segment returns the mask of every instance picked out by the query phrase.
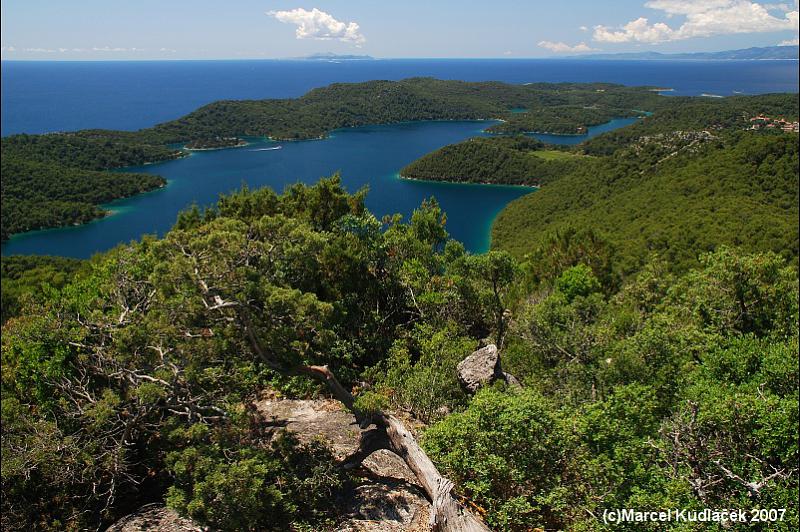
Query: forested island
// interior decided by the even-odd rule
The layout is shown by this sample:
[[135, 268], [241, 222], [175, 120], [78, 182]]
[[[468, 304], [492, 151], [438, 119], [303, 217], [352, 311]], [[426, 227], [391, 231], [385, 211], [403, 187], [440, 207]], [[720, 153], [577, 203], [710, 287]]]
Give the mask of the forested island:
[[[440, 530], [600, 529], [603, 511], [616, 508], [785, 508], [774, 529], [798, 529], [798, 336], [798, 214], [800, 199], [797, 133], [750, 126], [755, 115], [798, 120], [796, 94], [714, 99], [662, 97], [648, 90], [572, 84], [521, 86], [416, 80], [331, 86], [297, 100], [219, 102], [173, 122], [135, 133], [101, 131], [2, 139], [13, 161], [115, 175], [105, 169], [177, 155], [166, 143], [251, 134], [308, 138], [342, 126], [417, 118], [507, 118], [546, 104], [641, 109], [654, 113], [636, 124], [564, 149], [516, 133], [471, 139], [430, 153], [401, 171], [408, 178], [535, 185], [541, 188], [508, 205], [492, 228], [492, 251], [474, 255], [448, 236], [446, 212], [431, 198], [408, 217], [375, 217], [365, 206], [367, 191], [345, 191], [337, 175], [279, 193], [266, 188], [233, 192], [208, 209], [188, 208], [163, 238], [149, 236], [84, 261], [47, 257], [2, 258], [2, 523], [5, 530], [71, 530], [104, 528], [148, 502], [164, 505], [196, 525], [221, 530], [357, 530], [368, 518], [355, 511], [365, 492], [383, 520], [414, 508]], [[394, 464], [385, 480], [380, 460]], [[417, 499], [397, 491], [409, 483]]]
[[[519, 116], [537, 116], [540, 111], [547, 122], [537, 128], [551, 128], [563, 131], [574, 131], [579, 127], [595, 120], [598, 113], [607, 113], [611, 117], [617, 109], [641, 109], [651, 111], [669, 104], [665, 98], [652, 91], [652, 87], [635, 87], [598, 83], [542, 83], [519, 85], [496, 82], [469, 82], [423, 78], [411, 78], [399, 81], [372, 81], [360, 83], [339, 83], [316, 89], [297, 99], [279, 100], [221, 101], [210, 104], [180, 119], [130, 134], [134, 138], [148, 142], [180, 142], [197, 138], [245, 136], [266, 136], [276, 140], [295, 140], [321, 138], [334, 129], [367, 125], [424, 120], [507, 119]], [[559, 113], [548, 113], [546, 108], [558, 107]], [[525, 108], [529, 113], [513, 112]]]
[[538, 186], [567, 173], [574, 167], [585, 162], [585, 157], [571, 151], [561, 149], [547, 148], [545, 144], [533, 138], [524, 136], [499, 136], [490, 138], [476, 137], [457, 144], [449, 145], [424, 156], [401, 169], [400, 174], [403, 178], [455, 182], [502, 184]]

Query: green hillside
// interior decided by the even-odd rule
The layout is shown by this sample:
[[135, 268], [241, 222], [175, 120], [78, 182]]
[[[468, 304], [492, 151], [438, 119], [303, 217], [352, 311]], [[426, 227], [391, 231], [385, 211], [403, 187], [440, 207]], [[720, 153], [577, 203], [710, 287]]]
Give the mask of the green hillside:
[[527, 133], [541, 133], [574, 135], [585, 134], [588, 127], [605, 123], [616, 118], [628, 118], [641, 116], [643, 112], [628, 108], [622, 108], [596, 104], [591, 106], [581, 105], [557, 105], [532, 109], [525, 112], [516, 113], [504, 119], [502, 123], [492, 126], [486, 130], [492, 133], [512, 134]]
[[[557, 118], [560, 130], [572, 131], [588, 123], [596, 123], [597, 109], [654, 109], [667, 104], [666, 100], [644, 87], [630, 87], [600, 83], [586, 84], [572, 83], [515, 85], [497, 82], [469, 82], [423, 78], [412, 78], [399, 81], [375, 81], [347, 84], [342, 83], [316, 89], [297, 99], [278, 100], [224, 101], [209, 104], [180, 119], [137, 133], [136, 137], [150, 141], [174, 142], [200, 138], [241, 135], [266, 136], [280, 140], [318, 138], [337, 128], [420, 120], [483, 119], [501, 118], [512, 120], [519, 116], [537, 116], [552, 107], [570, 110]], [[520, 109], [532, 111], [530, 115], [511, 112]], [[555, 119], [549, 115], [548, 124]]]
[[91, 131], [80, 134], [18, 135], [2, 138], [2, 223], [0, 227], [0, 235], [4, 241], [12, 234], [31, 230], [84, 223], [107, 214], [99, 205], [117, 199], [162, 187], [166, 182], [162, 177], [150, 174], [109, 172], [109, 169], [143, 164], [178, 157], [180, 152], [163, 146], [155, 146], [129, 141], [120, 141], [94, 137]]
[[[444, 214], [434, 200], [423, 203], [407, 222], [378, 220], [365, 209], [363, 193], [349, 195], [334, 177], [312, 186], [296, 185], [280, 196], [267, 188], [224, 196], [214, 209], [185, 211], [164, 238], [148, 237], [82, 262], [47, 259], [3, 259], [2, 410], [2, 528], [47, 531], [102, 529], [144, 504], [159, 502], [213, 530], [338, 530], [352, 516], [341, 502], [376, 477], [366, 468], [352, 468], [320, 440], [304, 442], [253, 406], [264, 397], [338, 398], [341, 408], [309, 399], [315, 422], [349, 411], [353, 419], [341, 442], [378, 441], [388, 434], [387, 419], [415, 429], [389, 450], [405, 461], [414, 436], [440, 472], [455, 483], [457, 501], [495, 530], [596, 530], [597, 516], [613, 508], [787, 508], [775, 530], [796, 530], [798, 485], [798, 281], [796, 264], [775, 255], [720, 246], [683, 273], [673, 274], [671, 264], [656, 256], [620, 285], [607, 271], [617, 258], [601, 240], [585, 231], [542, 242], [537, 258], [520, 262], [502, 251], [473, 256], [447, 237]], [[719, 176], [737, 163], [753, 166], [750, 174], [771, 179], [739, 188], [780, 209], [786, 195], [770, 177], [796, 166], [796, 149], [788, 136], [741, 138], [717, 154]], [[487, 341], [499, 345], [503, 370], [515, 376], [522, 387], [497, 382], [470, 396], [456, 378], [457, 363]], [[699, 171], [713, 170], [712, 157], [703, 157], [671, 173], [688, 199], [703, 195], [690, 189]], [[788, 240], [778, 225], [769, 246]], [[702, 252], [704, 241], [693, 241], [683, 252]], [[377, 505], [387, 496], [381, 488], [368, 501]], [[532, 197], [570, 181], [567, 176]], [[624, 258], [627, 241], [616, 240]], [[603, 195], [617, 191], [610, 180]]]
[[588, 161], [534, 193], [512, 202], [498, 216], [492, 231], [492, 248], [508, 251], [519, 257], [531, 252], [554, 233], [572, 228], [592, 230], [607, 237], [620, 252], [623, 271], [635, 271], [649, 253], [658, 252], [676, 269], [685, 269], [695, 263], [698, 252], [712, 250], [722, 243], [760, 251], [769, 250], [796, 258], [798, 251], [798, 151], [796, 134], [766, 134], [742, 132], [723, 136], [694, 136], [678, 133], [655, 137], [606, 158]]

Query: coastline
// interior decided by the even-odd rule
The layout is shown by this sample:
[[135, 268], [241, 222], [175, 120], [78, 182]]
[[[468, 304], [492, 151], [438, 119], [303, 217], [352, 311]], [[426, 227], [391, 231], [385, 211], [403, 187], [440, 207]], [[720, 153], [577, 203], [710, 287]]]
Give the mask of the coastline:
[[[267, 136], [263, 138], [276, 142], [295, 142], [325, 140], [332, 137], [338, 131], [345, 131], [351, 129], [379, 126], [394, 126], [406, 124], [434, 123], [439, 122], [445, 123], [448, 122], [507, 122], [499, 118], [451, 118], [449, 119], [433, 119], [411, 120], [369, 123], [335, 128], [330, 130], [325, 133], [315, 137], [299, 138], [286, 138]], [[486, 133], [485, 129], [480, 131]]]
[[529, 189], [533, 191], [539, 190], [542, 186], [503, 183], [481, 182], [469, 181], [471, 182], [461, 181], [457, 181], [441, 179], [425, 179], [405, 176], [398, 172], [394, 175], [396, 179], [412, 182], [428, 183], [461, 186], [465, 185], [482, 186], [502, 187], [513, 188]]
[[[139, 165], [134, 165], [137, 167], [142, 167], [157, 164], [163, 163], [168, 161], [177, 160], [184, 158], [188, 155], [185, 150], [181, 148], [177, 150], [173, 153], [171, 157], [151, 161], [147, 161]], [[117, 168], [112, 168], [106, 171], [113, 172], [127, 167], [119, 167]]]
[[248, 146], [250, 143], [242, 139], [235, 145], [224, 146], [201, 148], [187, 148], [188, 144], [183, 146], [182, 151], [192, 152], [211, 151], [240, 148]]
[[[108, 218], [124, 213], [129, 208], [126, 206], [114, 205], [121, 202], [135, 199], [164, 190], [171, 184], [170, 180], [164, 179], [164, 182], [155, 187], [128, 195], [115, 198], [103, 203], [97, 204], [93, 204], [99, 211], [98, 215], [84, 222], [73, 222], [55, 226], [40, 227], [21, 232], [10, 234], [7, 239], [3, 240], [1, 244], [5, 244], [17, 238], [28, 236], [37, 233], [63, 230], [73, 228], [77, 228], [97, 223]], [[163, 160], [144, 164], [157, 164]], [[125, 171], [121, 168], [112, 170], [113, 171]], [[125, 168], [139, 168], [137, 167], [122, 167]]]

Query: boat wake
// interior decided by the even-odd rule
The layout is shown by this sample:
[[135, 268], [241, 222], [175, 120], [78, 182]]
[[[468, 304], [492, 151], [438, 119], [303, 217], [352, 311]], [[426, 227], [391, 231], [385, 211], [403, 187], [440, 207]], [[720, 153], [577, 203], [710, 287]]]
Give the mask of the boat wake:
[[279, 146], [275, 147], [261, 148], [249, 150], [250, 151], [269, 151], [278, 150], [282, 149], [282, 146]]

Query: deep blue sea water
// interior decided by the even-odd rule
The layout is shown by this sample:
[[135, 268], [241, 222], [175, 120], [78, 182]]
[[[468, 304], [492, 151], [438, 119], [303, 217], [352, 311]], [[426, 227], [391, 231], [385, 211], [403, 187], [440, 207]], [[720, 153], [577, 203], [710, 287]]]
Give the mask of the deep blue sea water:
[[[203, 104], [220, 99], [292, 97], [332, 82], [431, 76], [448, 79], [495, 80], [517, 83], [544, 81], [603, 81], [674, 88], [673, 94], [724, 94], [798, 91], [797, 62], [779, 61], [721, 62], [504, 60], [385, 60], [334, 63], [302, 61], [52, 62], [2, 62], [2, 134], [36, 133], [98, 127], [133, 130], [178, 117]], [[267, 185], [279, 190], [297, 181], [310, 183], [341, 170], [344, 185], [352, 191], [369, 184], [368, 207], [378, 215], [398, 212], [408, 215], [424, 198], [435, 196], [448, 214], [448, 231], [473, 251], [484, 251], [489, 243], [489, 231], [494, 218], [508, 202], [532, 190], [519, 187], [449, 184], [400, 180], [398, 170], [420, 156], [442, 146], [479, 134], [487, 122], [427, 122], [339, 130], [326, 140], [283, 143], [280, 151], [251, 151], [274, 144], [256, 139], [250, 147], [195, 153], [184, 159], [133, 169], [157, 173], [169, 179], [167, 188], [109, 204], [115, 215], [82, 226], [33, 232], [15, 236], [2, 245], [2, 254], [48, 254], [84, 257], [147, 234], [163, 234], [174, 222], [177, 212], [193, 203], [209, 205], [221, 194], [247, 184], [251, 187]], [[589, 129], [590, 136], [627, 124], [636, 119], [626, 119]], [[586, 137], [538, 136], [548, 142], [577, 143]]]
[[2, 135], [24, 132], [33, 133], [89, 128], [138, 129], [176, 118], [212, 101], [224, 99], [273, 98], [297, 97], [311, 89], [331, 83], [428, 76], [445, 79], [496, 80], [514, 83], [539, 82], [612, 82], [630, 85], [646, 85], [675, 89], [672, 94], [681, 95], [787, 92], [798, 92], [798, 63], [794, 61], [605, 61], [547, 59], [415, 60], [375, 60], [338, 62], [269, 60], [233, 61], [59, 62], [2, 62]]

